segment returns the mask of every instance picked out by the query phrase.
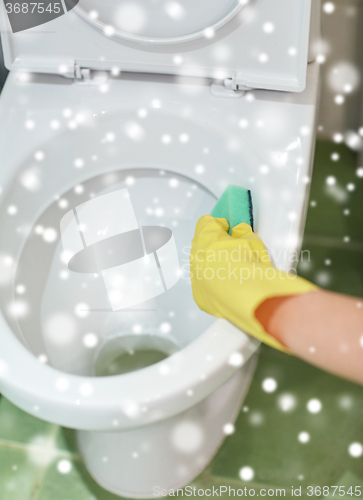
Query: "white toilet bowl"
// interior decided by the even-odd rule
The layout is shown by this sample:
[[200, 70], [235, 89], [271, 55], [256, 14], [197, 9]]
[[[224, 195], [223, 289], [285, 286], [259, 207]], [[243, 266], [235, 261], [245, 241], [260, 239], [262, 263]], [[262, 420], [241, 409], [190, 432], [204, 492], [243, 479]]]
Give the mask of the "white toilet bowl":
[[[257, 87], [299, 91], [305, 87], [308, 28], [306, 2], [298, 2], [293, 7], [296, 24], [303, 7], [304, 21], [298, 35], [292, 23], [285, 34], [303, 48], [296, 61], [262, 72], [247, 61], [255, 55], [244, 52], [246, 76], [227, 71], [227, 80], [212, 80], [213, 71], [190, 71], [193, 53], [198, 63], [213, 57], [211, 42], [197, 41], [184, 52], [190, 66], [181, 66], [178, 77], [135, 73], [92, 73], [72, 60], [77, 79], [44, 73], [71, 75], [51, 50], [80, 50], [84, 59], [100, 46], [109, 57], [97, 54], [91, 69], [107, 69], [122, 47], [126, 58], [150, 57], [150, 67], [141, 59], [135, 67], [128, 61], [126, 69], [171, 74], [168, 45], [180, 42], [166, 38], [159, 47], [138, 52], [134, 46], [106, 39], [83, 21], [84, 11], [73, 12], [52, 21], [55, 36], [49, 38], [50, 47], [45, 50], [39, 26], [30, 45], [24, 34], [3, 39], [8, 65], [21, 72], [11, 71], [0, 99], [0, 241], [0, 391], [23, 410], [40, 418], [77, 430], [79, 446], [91, 475], [108, 490], [128, 497], [153, 497], [156, 488], [178, 488], [188, 483], [209, 463], [225, 436], [225, 425], [234, 423], [254, 371], [259, 343], [224, 320], [202, 313], [193, 300], [189, 276], [189, 249], [197, 219], [210, 211], [228, 184], [242, 185], [253, 193], [255, 226], [269, 249], [276, 265], [283, 269], [294, 268], [303, 230], [313, 151], [318, 83], [318, 66], [309, 64], [306, 91], [295, 94], [262, 90], [244, 92], [241, 81], [255, 82]], [[245, 29], [220, 22], [224, 36], [236, 47], [235, 37], [258, 35], [256, 14]], [[271, 12], [267, 2], [257, 1], [255, 10], [262, 18]], [[86, 34], [98, 43], [84, 45]], [[47, 60], [42, 52], [53, 53]]]
[[[1, 389], [3, 394], [24, 410], [46, 420], [79, 430], [78, 441], [90, 473], [107, 489], [126, 496], [152, 497], [154, 487], [173, 488], [186, 484], [206, 466], [224, 438], [223, 426], [233, 422], [250, 383], [259, 343], [225, 321], [217, 320], [199, 311], [192, 298], [188, 272], [188, 254], [196, 220], [210, 209], [229, 182], [251, 188], [257, 227], [280, 267], [290, 268], [288, 253], [298, 246], [305, 209], [306, 179], [310, 172], [317, 89], [317, 69], [311, 65], [308, 89], [291, 102], [291, 96], [260, 91], [227, 100], [216, 98], [207, 84], [196, 86], [160, 80], [140, 94], [145, 82], [139, 79], [112, 79], [106, 99], [95, 87], [82, 87], [82, 101], [70, 102], [75, 89], [52, 77], [38, 77], [26, 85], [10, 74], [0, 101], [0, 123], [4, 124], [0, 140], [2, 196], [0, 230], [2, 237], [1, 266]], [[64, 257], [60, 222], [69, 210], [127, 188], [139, 226], [165, 226], [173, 231], [181, 272], [177, 283], [165, 292], [123, 311], [111, 309], [103, 280], [92, 273], [73, 273]], [[112, 361], [126, 351], [143, 352], [150, 350], [164, 358], [157, 363], [129, 373], [112, 375]], [[191, 90], [198, 104], [190, 111]], [[259, 120], [263, 118], [265, 130], [261, 136]], [[241, 118], [250, 125], [241, 129]], [[14, 147], [17, 142], [24, 144], [22, 149]], [[129, 98], [122, 99], [124, 88]], [[269, 172], [262, 167], [269, 162]]]

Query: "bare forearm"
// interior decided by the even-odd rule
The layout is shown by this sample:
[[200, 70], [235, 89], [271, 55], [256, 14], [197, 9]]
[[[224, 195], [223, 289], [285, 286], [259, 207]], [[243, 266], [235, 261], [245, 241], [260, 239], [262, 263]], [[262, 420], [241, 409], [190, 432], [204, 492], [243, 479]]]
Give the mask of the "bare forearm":
[[301, 295], [269, 299], [262, 303], [256, 312], [256, 316], [268, 332], [285, 345], [297, 356], [328, 371], [363, 384], [363, 300], [320, 290]]

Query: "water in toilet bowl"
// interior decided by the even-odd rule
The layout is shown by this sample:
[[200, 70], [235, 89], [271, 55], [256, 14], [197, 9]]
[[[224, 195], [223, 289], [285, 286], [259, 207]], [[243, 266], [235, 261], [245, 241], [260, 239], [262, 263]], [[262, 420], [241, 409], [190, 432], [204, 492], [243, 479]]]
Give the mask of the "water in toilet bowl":
[[97, 376], [108, 376], [131, 372], [151, 365], [155, 363], [160, 362], [178, 350], [178, 345], [173, 341], [165, 337], [147, 334], [129, 335], [119, 335], [117, 334], [112, 337], [105, 338], [98, 349], [95, 356], [94, 373]]

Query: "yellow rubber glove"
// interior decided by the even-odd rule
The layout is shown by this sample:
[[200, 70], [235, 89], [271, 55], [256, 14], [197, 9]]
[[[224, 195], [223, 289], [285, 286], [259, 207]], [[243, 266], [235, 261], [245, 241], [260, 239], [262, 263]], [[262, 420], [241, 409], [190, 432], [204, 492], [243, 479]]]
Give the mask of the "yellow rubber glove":
[[259, 305], [268, 298], [305, 293], [319, 288], [304, 279], [277, 269], [271, 264], [267, 250], [259, 237], [254, 233], [248, 224], [242, 223], [233, 228], [232, 235], [228, 235], [229, 225], [226, 219], [218, 218], [207, 215], [200, 218], [197, 224], [191, 250], [190, 259], [191, 279], [194, 298], [200, 309], [214, 316], [227, 319], [236, 326], [274, 348], [287, 352], [290, 351], [267, 332], [255, 316], [255, 312]]

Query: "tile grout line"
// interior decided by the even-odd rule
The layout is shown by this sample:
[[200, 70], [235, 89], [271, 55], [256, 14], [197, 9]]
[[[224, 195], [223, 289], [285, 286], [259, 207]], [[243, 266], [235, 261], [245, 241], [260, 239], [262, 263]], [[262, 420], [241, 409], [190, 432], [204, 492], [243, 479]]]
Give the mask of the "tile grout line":
[[[48, 448], [40, 445], [30, 445], [14, 441], [0, 440], [0, 448], [5, 448], [24, 451], [36, 451], [41, 452]], [[67, 450], [63, 450], [55, 448], [54, 455], [70, 457], [74, 459], [81, 459], [81, 455]]]
[[[41, 467], [35, 482], [31, 493], [30, 494], [30, 499], [28, 500], [32, 500], [35, 499], [38, 494], [42, 481], [45, 475], [47, 469], [49, 465], [48, 461]], [[54, 424], [52, 432], [49, 433], [51, 440], [50, 446], [51, 445], [55, 446], [56, 438], [57, 434], [59, 430], [59, 426], [55, 425]], [[47, 449], [48, 447], [44, 448]]]
[[[49, 465], [48, 461], [47, 463], [42, 466], [35, 481], [32, 491], [30, 494], [29, 500], [35, 500], [35, 499], [38, 495], [41, 484], [44, 477], [47, 469]], [[50, 445], [55, 445], [56, 439], [57, 434], [59, 430], [59, 426], [58, 425], [54, 425], [52, 431], [50, 434], [51, 441]], [[47, 449], [48, 447], [44, 448]]]
[[[62, 451], [55, 448], [56, 438], [60, 428], [60, 426], [54, 424], [51, 432], [49, 433], [50, 441], [49, 445], [46, 447], [32, 447], [38, 449], [42, 449], [45, 451], [49, 449], [49, 451], [56, 450], [51, 460], [47, 461], [43, 466], [41, 466], [33, 487], [32, 491], [30, 494], [29, 500], [36, 500], [43, 480], [46, 472], [49, 466], [54, 459], [54, 457], [58, 455], [62, 455], [63, 454], [58, 452]], [[71, 452], [65, 455], [68, 456], [72, 456]]]

